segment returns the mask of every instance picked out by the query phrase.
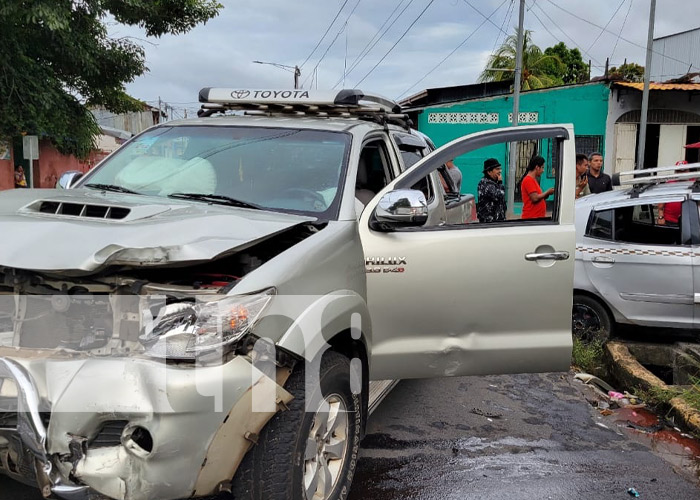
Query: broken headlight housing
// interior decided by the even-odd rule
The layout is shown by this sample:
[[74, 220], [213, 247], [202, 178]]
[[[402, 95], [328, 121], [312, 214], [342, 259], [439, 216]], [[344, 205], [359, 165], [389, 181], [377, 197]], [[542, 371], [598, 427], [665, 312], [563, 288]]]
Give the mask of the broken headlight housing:
[[237, 342], [249, 332], [274, 295], [274, 289], [269, 289], [259, 293], [248, 295], [233, 295], [215, 299], [208, 297], [206, 301], [194, 302], [178, 302], [163, 306], [151, 321], [147, 321], [140, 339], [145, 348], [145, 354], [155, 358], [187, 360], [195, 360], [197, 356], [219, 350]]

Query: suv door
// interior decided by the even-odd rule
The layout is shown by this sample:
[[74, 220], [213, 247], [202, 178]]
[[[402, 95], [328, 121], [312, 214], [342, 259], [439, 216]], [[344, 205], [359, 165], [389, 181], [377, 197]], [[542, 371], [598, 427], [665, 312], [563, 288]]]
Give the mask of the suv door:
[[693, 293], [692, 258], [690, 242], [680, 226], [659, 225], [655, 222], [658, 204], [683, 201], [683, 196], [679, 195], [674, 198], [636, 198], [612, 205], [595, 207], [589, 219], [585, 234], [578, 248], [581, 252], [584, 272], [598, 294], [621, 315], [624, 322], [647, 326], [665, 326], [691, 328], [693, 320]]
[[694, 193], [689, 201], [683, 207], [682, 219], [681, 223], [690, 235], [692, 246], [693, 289], [694, 307], [694, 329], [700, 329], [700, 195]]
[[[367, 206], [360, 219], [360, 232], [367, 263], [367, 293], [372, 323], [371, 379], [388, 379], [566, 370], [570, 363], [574, 243], [573, 213], [575, 169], [572, 125], [562, 126], [531, 126], [488, 131], [455, 140], [432, 153], [394, 180]], [[559, 153], [558, 175], [556, 179], [554, 211], [551, 218], [525, 221], [511, 220], [499, 223], [426, 226], [383, 232], [370, 227], [376, 206], [384, 194], [395, 189], [407, 189], [449, 160], [465, 154], [479, 154], [479, 149], [508, 142], [550, 138]]]

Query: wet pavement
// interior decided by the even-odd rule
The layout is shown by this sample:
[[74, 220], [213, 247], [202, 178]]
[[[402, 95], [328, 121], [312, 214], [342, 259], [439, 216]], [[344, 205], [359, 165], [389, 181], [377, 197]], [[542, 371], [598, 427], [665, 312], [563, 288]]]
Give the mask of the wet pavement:
[[[605, 417], [590, 404], [597, 397], [593, 389], [573, 379], [573, 374], [545, 374], [539, 375], [472, 377], [436, 380], [402, 381], [370, 418], [350, 499], [400, 500], [411, 499], [617, 499], [632, 498], [626, 491], [634, 487], [642, 498], [669, 499], [673, 500], [699, 498], [697, 441], [686, 439], [678, 433], [666, 431], [667, 437], [649, 433], [659, 422], [642, 410], [619, 410]], [[652, 451], [652, 447], [665, 456], [671, 463]], [[630, 427], [628, 421], [638, 422], [639, 428]]]
[[[632, 498], [626, 491], [633, 486], [643, 498], [682, 500], [700, 498], [698, 442], [663, 427], [655, 415], [640, 409], [623, 409], [604, 416], [589, 403], [597, 399], [594, 390], [573, 379], [573, 374], [555, 374], [476, 377], [402, 381], [371, 417], [349, 500], [466, 499], [619, 499]], [[0, 476], [0, 500], [40, 500], [39, 493]]]

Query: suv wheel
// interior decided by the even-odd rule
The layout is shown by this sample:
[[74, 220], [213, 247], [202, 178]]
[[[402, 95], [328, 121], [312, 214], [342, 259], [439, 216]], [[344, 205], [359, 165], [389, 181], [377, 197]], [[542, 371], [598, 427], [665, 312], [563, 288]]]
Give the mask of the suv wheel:
[[277, 413], [262, 431], [257, 445], [248, 452], [237, 471], [233, 481], [233, 499], [265, 500], [273, 499], [310, 500], [338, 500], [347, 498], [354, 473], [358, 456], [362, 418], [362, 407], [360, 395], [352, 393], [350, 359], [338, 353], [329, 350], [323, 356], [320, 368], [320, 382], [310, 387], [310, 397], [315, 409], [306, 411], [305, 387], [305, 371], [298, 368], [290, 377], [285, 387], [294, 397], [287, 410]]
[[612, 320], [606, 308], [596, 300], [588, 296], [584, 295], [575, 294], [573, 298], [572, 321], [572, 332], [575, 337], [584, 342], [590, 342], [594, 340], [598, 340], [607, 341], [611, 336], [613, 325]]

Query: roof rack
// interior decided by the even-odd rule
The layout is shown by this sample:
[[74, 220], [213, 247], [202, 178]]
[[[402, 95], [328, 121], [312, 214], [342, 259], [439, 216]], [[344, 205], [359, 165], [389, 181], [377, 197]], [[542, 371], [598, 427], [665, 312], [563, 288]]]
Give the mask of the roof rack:
[[401, 112], [401, 107], [395, 102], [382, 96], [367, 94], [357, 89], [346, 89], [338, 91], [324, 91], [300, 89], [284, 90], [260, 89], [204, 88], [199, 92], [199, 100], [202, 104], [197, 116], [205, 117], [231, 110], [273, 113], [301, 114], [319, 116], [352, 116], [372, 120], [383, 124], [389, 122], [409, 128], [409, 117]]
[[616, 186], [630, 185], [634, 187], [630, 195], [634, 198], [652, 186], [672, 181], [695, 181], [693, 191], [700, 191], [700, 163], [693, 163], [649, 169], [642, 169], [616, 173], [612, 177], [612, 184]]

